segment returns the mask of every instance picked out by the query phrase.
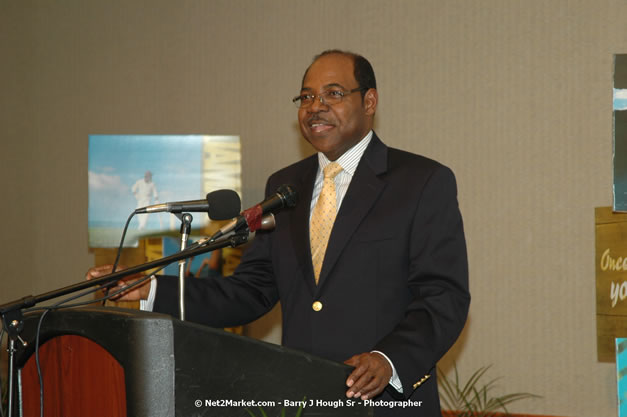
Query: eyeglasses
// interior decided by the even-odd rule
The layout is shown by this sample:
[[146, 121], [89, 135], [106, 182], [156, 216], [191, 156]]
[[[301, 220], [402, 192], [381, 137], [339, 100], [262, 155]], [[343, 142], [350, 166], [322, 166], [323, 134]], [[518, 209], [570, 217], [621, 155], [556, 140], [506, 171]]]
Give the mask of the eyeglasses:
[[297, 108], [308, 108], [313, 104], [317, 96], [322, 104], [330, 106], [340, 103], [346, 95], [348, 95], [358, 91], [364, 91], [368, 89], [362, 87], [358, 87], [349, 91], [337, 90], [327, 90], [317, 95], [315, 94], [302, 94], [292, 99], [292, 101]]

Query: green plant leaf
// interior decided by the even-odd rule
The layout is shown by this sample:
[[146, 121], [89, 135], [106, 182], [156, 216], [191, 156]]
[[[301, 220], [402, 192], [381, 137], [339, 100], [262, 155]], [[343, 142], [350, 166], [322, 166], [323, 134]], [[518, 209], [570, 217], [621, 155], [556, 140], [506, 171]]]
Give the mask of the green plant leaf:
[[307, 398], [305, 395], [302, 400], [303, 402], [299, 407], [296, 412], [295, 417], [300, 417], [303, 411], [304, 407], [302, 404], [306, 404], [306, 400]]
[[494, 378], [485, 383], [481, 382], [491, 365], [481, 367], [475, 371], [465, 383], [462, 383], [455, 362], [454, 365], [454, 378], [449, 378], [439, 369], [439, 388], [441, 400], [444, 409], [452, 410], [458, 412], [458, 417], [493, 417], [501, 413], [509, 417], [506, 405], [519, 400], [534, 398], [540, 398], [540, 396], [529, 393], [513, 393], [500, 396], [492, 396], [491, 391], [496, 387], [497, 383], [501, 378]]
[[256, 417], [255, 415], [250, 409], [246, 408], [245, 407], [245, 411], [252, 417]]

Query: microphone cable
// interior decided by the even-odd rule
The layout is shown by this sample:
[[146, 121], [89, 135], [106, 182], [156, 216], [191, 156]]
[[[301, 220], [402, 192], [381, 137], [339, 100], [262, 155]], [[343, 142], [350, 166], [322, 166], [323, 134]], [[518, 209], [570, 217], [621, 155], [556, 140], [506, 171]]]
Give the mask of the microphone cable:
[[[112, 272], [115, 272], [117, 268], [123, 247], [124, 242], [125, 238], [130, 222], [136, 213], [136, 209], [128, 217], [124, 227], [114, 263], [113, 266]], [[109, 286], [103, 289], [104, 295], [102, 299], [102, 304], [103, 308], [107, 299], [107, 295], [109, 294]]]

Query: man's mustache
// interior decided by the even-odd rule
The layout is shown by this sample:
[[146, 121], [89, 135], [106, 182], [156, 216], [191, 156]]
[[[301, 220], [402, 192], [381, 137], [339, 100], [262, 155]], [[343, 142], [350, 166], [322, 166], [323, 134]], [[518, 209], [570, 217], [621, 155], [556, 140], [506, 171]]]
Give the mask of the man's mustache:
[[321, 117], [317, 116], [313, 116], [309, 118], [308, 117], [307, 122], [308, 124], [319, 123], [331, 124], [329, 121]]

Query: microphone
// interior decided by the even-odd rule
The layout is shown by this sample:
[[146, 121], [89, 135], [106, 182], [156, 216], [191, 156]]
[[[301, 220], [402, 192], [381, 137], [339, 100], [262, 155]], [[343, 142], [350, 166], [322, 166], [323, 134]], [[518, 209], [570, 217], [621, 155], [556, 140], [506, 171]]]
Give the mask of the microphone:
[[[261, 222], [261, 227], [257, 230], [273, 230], [276, 226], [276, 222], [275, 217], [273, 213], [268, 213], [262, 217]], [[208, 243], [214, 242], [218, 238], [206, 237], [208, 238], [203, 238], [196, 241], [190, 245], [185, 249], [187, 251], [195, 249]], [[232, 230], [218, 237], [222, 241], [229, 238], [236, 231]], [[248, 238], [250, 238], [253, 232], [251, 231]]]
[[135, 210], [135, 214], [166, 212], [172, 213], [191, 212], [207, 212], [210, 219], [215, 220], [226, 220], [231, 218], [239, 212], [241, 208], [241, 201], [239, 196], [234, 190], [222, 189], [208, 193], [205, 200], [193, 200], [163, 203], [139, 208]]
[[268, 197], [260, 203], [244, 211], [238, 216], [217, 231], [210, 239], [210, 242], [232, 231], [237, 230], [243, 227], [247, 227], [250, 232], [254, 232], [262, 227], [262, 222], [264, 215], [277, 211], [285, 207], [291, 208], [295, 206], [297, 202], [297, 194], [291, 185], [281, 185], [278, 189], [276, 193]]

